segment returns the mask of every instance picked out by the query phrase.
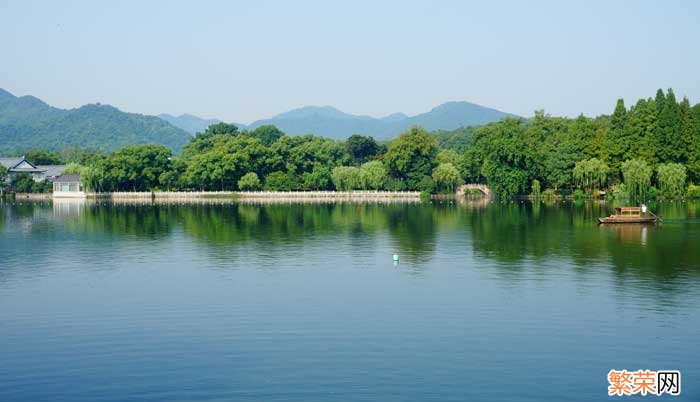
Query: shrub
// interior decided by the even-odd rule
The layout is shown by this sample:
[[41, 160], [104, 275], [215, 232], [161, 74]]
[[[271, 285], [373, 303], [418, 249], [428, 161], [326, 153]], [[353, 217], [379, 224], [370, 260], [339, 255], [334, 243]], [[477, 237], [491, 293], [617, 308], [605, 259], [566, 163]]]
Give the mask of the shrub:
[[578, 188], [574, 190], [573, 194], [573, 198], [575, 199], [579, 199], [586, 198], [587, 195], [582, 189]]
[[543, 199], [544, 198], [554, 198], [558, 197], [558, 195], [556, 191], [554, 189], [548, 188], [543, 191], [541, 195]]
[[630, 196], [627, 187], [624, 183], [620, 183], [622, 184], [617, 184], [610, 187], [607, 193], [608, 197], [614, 200], [629, 200]]
[[261, 187], [261, 183], [258, 176], [255, 172], [249, 172], [244, 175], [241, 178], [238, 182], [238, 186], [240, 190], [245, 191], [250, 191], [259, 190]]
[[687, 198], [696, 198], [694, 199], [700, 198], [700, 186], [692, 184], [690, 184], [687, 189], [686, 194]]
[[406, 190], [406, 186], [405, 182], [397, 179], [391, 179], [386, 182], [384, 186], [386, 190], [391, 191], [404, 191]]

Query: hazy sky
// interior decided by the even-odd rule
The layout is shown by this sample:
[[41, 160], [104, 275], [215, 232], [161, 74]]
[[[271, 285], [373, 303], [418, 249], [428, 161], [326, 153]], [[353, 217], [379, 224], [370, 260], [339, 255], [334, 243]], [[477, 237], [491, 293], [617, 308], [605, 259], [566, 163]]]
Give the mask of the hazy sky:
[[693, 103], [700, 102], [700, 1], [511, 1], [446, 2], [428, 1], [240, 1], [17, 1], [0, 0], [0, 86], [18, 95], [32, 94], [55, 106], [67, 108], [95, 102], [109, 103], [127, 111], [150, 114], [183, 112], [245, 123], [304, 105], [332, 105], [350, 113], [380, 116], [399, 111], [414, 115], [448, 100], [465, 100], [527, 116], [538, 108], [554, 115], [566, 115], [611, 113], [617, 96], [630, 101], [654, 95], [656, 88], [674, 87], [677, 95], [687, 95]]

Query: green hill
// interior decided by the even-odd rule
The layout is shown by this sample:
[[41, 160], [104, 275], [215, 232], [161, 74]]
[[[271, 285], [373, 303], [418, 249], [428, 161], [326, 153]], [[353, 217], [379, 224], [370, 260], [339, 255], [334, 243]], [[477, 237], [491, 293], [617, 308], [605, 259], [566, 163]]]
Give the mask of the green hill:
[[87, 149], [110, 151], [126, 145], [151, 143], [164, 145], [178, 151], [191, 138], [190, 134], [157, 117], [123, 112], [113, 106], [98, 104], [91, 104], [73, 109], [62, 109], [53, 107], [32, 96], [17, 97], [0, 88], [0, 150], [7, 152], [19, 151], [29, 149], [39, 149], [60, 150], [66, 147], [77, 146]]

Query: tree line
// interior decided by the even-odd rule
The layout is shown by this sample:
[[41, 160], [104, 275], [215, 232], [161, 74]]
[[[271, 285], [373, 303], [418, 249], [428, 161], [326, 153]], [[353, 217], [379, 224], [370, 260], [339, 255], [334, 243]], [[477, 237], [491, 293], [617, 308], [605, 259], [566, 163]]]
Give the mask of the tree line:
[[687, 97], [678, 102], [673, 91], [658, 90], [655, 97], [639, 100], [628, 109], [620, 98], [612, 114], [591, 118], [581, 115], [576, 118], [552, 117], [539, 110], [532, 119], [510, 118], [484, 126], [429, 133], [419, 127], [413, 127], [388, 143], [379, 143], [372, 136], [354, 135], [341, 142], [315, 135], [287, 136], [274, 126], [262, 126], [250, 131], [240, 130], [233, 124], [218, 123], [195, 135], [176, 157], [169, 148], [158, 145], [129, 145], [109, 154], [71, 149], [62, 153], [34, 151], [35, 164], [47, 164], [70, 161], [68, 172], [81, 173], [85, 186], [95, 191], [201, 190], [210, 191], [261, 190], [280, 191], [381, 189], [398, 191], [453, 192], [461, 182], [488, 184], [497, 196], [505, 198], [520, 195], [547, 196], [572, 194], [576, 196], [596, 195], [602, 189], [614, 197], [642, 200], [660, 195], [671, 197], [700, 195], [700, 188], [694, 185], [700, 178], [700, 104], [691, 107]]

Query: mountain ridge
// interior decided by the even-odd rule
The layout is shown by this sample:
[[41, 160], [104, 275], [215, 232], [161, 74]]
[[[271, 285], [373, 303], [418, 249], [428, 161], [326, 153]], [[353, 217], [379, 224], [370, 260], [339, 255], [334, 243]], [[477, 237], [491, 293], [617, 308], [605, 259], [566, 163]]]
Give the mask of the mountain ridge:
[[126, 145], [151, 143], [164, 145], [177, 152], [192, 137], [188, 133], [155, 116], [124, 112], [113, 106], [99, 103], [88, 104], [72, 109], [63, 109], [54, 107], [31, 95], [17, 97], [4, 89], [0, 89], [0, 150], [12, 152], [38, 148], [58, 151], [66, 147], [76, 146], [87, 149], [110, 151]]
[[389, 139], [397, 135], [414, 125], [418, 125], [430, 131], [439, 130], [453, 130], [461, 127], [481, 125], [501, 120], [506, 117], [519, 117], [513, 114], [465, 101], [449, 101], [441, 104], [426, 112], [411, 116], [398, 112], [379, 118], [363, 115], [355, 115], [344, 112], [332, 106], [305, 106], [278, 114], [270, 118], [254, 121], [247, 127], [253, 129], [262, 125], [272, 124], [289, 135], [298, 135], [312, 133], [337, 139], [346, 138], [353, 134], [371, 135], [378, 139]]

